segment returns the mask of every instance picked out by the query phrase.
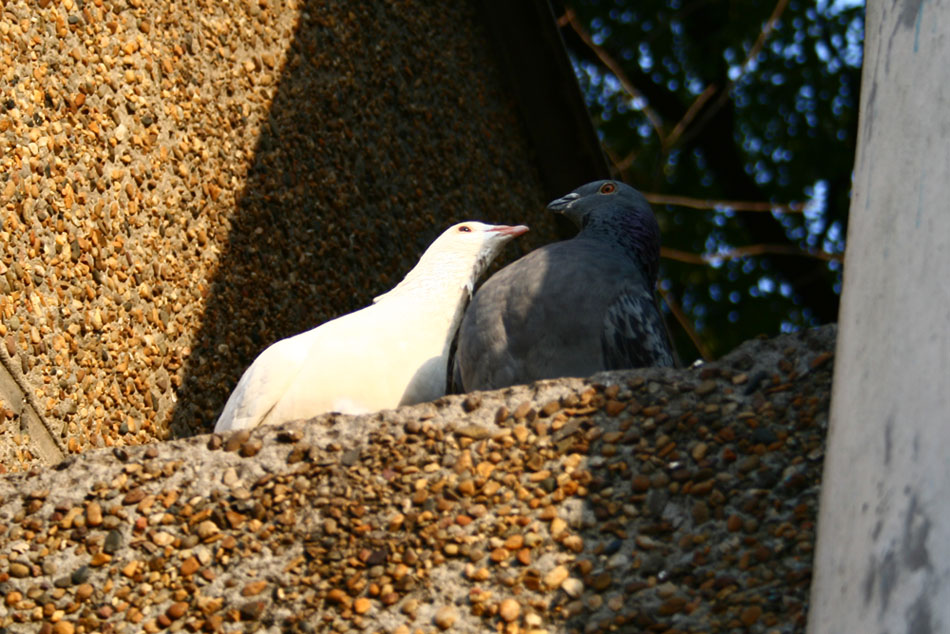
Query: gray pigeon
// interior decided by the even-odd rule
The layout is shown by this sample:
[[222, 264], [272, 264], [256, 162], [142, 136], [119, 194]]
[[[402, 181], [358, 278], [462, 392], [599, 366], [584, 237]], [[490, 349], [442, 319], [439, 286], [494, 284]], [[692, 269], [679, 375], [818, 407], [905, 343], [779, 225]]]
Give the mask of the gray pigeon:
[[463, 319], [459, 332], [454, 371], [454, 386], [464, 391], [493, 389], [548, 378], [590, 375], [601, 370], [674, 365], [674, 356], [654, 295], [658, 267], [660, 239], [658, 224], [649, 205], [638, 191], [620, 182], [606, 180], [589, 183], [547, 205], [550, 210], [568, 216], [581, 230], [574, 238], [541, 247], [497, 272], [477, 291]]

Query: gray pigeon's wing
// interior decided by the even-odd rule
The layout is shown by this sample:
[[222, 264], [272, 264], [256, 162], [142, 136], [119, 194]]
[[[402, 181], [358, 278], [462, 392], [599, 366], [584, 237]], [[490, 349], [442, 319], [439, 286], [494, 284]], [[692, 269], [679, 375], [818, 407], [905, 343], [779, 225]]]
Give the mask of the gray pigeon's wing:
[[604, 360], [607, 369], [620, 369], [655, 366], [674, 367], [673, 356], [666, 329], [653, 294], [641, 281], [630, 285], [612, 302], [605, 313], [601, 341]]
[[464, 382], [463, 384], [461, 373], [461, 368], [459, 362], [458, 357], [453, 355], [449, 363], [447, 380], [448, 382], [447, 394], [465, 394]]
[[451, 343], [447, 366], [446, 379], [446, 394], [461, 394], [465, 393], [458, 356], [458, 345], [460, 334], [460, 327], [456, 331]]

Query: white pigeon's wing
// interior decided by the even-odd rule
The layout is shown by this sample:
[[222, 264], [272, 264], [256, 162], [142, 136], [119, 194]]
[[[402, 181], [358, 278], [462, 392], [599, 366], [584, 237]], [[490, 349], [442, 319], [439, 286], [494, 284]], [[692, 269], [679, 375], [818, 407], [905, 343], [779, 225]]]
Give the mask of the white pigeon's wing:
[[630, 285], [610, 304], [605, 313], [601, 341], [604, 361], [607, 369], [621, 369], [656, 366], [670, 367], [674, 365], [673, 356], [663, 321], [653, 295], [643, 282], [639, 281]]
[[315, 331], [308, 331], [299, 335], [278, 341], [264, 350], [244, 373], [229, 398], [215, 426], [215, 432], [233, 431], [255, 427], [260, 424], [270, 411], [278, 402], [299, 372], [308, 355], [307, 336]]
[[308, 343], [306, 359], [267, 421], [272, 422], [311, 417], [324, 412], [362, 413], [437, 398], [445, 393], [446, 363], [442, 356], [446, 337], [445, 318], [432, 315], [431, 304], [420, 303], [412, 296], [393, 296], [389, 301], [375, 304], [322, 325]]

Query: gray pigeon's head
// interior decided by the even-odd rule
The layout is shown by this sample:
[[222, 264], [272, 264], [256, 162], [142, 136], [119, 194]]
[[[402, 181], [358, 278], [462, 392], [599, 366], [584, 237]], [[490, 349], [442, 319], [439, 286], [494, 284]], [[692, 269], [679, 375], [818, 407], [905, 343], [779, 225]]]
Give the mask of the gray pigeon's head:
[[581, 230], [579, 235], [618, 244], [630, 252], [641, 264], [651, 283], [656, 281], [659, 260], [660, 236], [658, 223], [646, 199], [635, 189], [621, 182], [612, 180], [599, 180], [582, 185], [570, 193], [551, 202], [547, 209], [566, 216]]
[[653, 215], [645, 198], [633, 188], [619, 181], [607, 180], [600, 180], [588, 183], [549, 203], [548, 209], [566, 216], [582, 229], [586, 226], [592, 215], [619, 213], [645, 213], [651, 216]]

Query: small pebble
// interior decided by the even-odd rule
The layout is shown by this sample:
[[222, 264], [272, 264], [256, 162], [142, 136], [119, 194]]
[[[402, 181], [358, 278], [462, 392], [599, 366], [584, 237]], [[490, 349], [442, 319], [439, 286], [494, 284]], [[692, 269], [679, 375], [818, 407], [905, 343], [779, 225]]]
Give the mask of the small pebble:
[[554, 568], [545, 575], [543, 580], [545, 585], [550, 588], [556, 588], [560, 586], [564, 580], [568, 578], [569, 572], [565, 566], [559, 565]]
[[189, 576], [195, 573], [200, 568], [200, 564], [196, 557], [192, 556], [185, 560], [182, 564], [180, 568], [180, 572], [182, 576]]
[[54, 634], [74, 634], [75, 630], [75, 626], [72, 622], [68, 621], [58, 621], [55, 625], [54, 623], [52, 630]]
[[521, 610], [521, 605], [515, 600], [511, 598], [507, 598], [499, 604], [499, 616], [506, 622], [510, 623], [515, 621], [519, 617]]
[[242, 596], [254, 596], [261, 593], [267, 588], [268, 584], [267, 580], [260, 580], [252, 582], [245, 585], [241, 592]]
[[749, 627], [753, 626], [759, 619], [762, 613], [762, 607], [755, 605], [757, 606], [750, 606], [743, 609], [740, 615], [740, 620], [744, 626]]
[[583, 582], [581, 580], [574, 577], [569, 577], [562, 582], [560, 587], [572, 598], [579, 598], [583, 592], [584, 588]]
[[96, 527], [102, 524], [102, 512], [100, 504], [95, 501], [91, 501], [86, 508], [86, 524], [91, 527]]
[[188, 609], [188, 603], [184, 602], [176, 602], [169, 606], [166, 611], [166, 615], [172, 620], [176, 620], [184, 616]]
[[458, 613], [455, 607], [451, 606], [441, 606], [436, 612], [433, 619], [435, 624], [442, 630], [446, 630], [452, 627], [458, 618]]
[[266, 606], [266, 603], [263, 601], [251, 601], [244, 604], [240, 607], [240, 616], [243, 621], [258, 621]]

